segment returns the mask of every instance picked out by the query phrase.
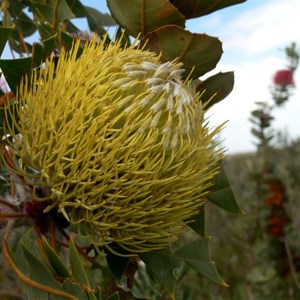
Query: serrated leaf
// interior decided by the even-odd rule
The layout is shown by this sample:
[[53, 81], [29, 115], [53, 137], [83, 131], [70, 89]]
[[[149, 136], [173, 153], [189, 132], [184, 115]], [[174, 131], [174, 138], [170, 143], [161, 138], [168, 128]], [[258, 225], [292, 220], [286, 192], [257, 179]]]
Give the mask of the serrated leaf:
[[106, 249], [106, 259], [110, 270], [115, 278], [119, 280], [121, 279], [128, 265], [130, 258], [128, 257], [118, 256], [112, 253]]
[[80, 257], [78, 252], [73, 238], [71, 238], [70, 242], [69, 253], [70, 269], [71, 267], [72, 276], [82, 284], [86, 286], [90, 287], [90, 285], [88, 277], [84, 268], [83, 263]]
[[43, 45], [42, 45], [39, 43], [33, 43], [32, 52], [32, 64], [31, 69], [32, 69], [38, 66], [43, 62], [45, 61], [46, 56]]
[[113, 17], [117, 22], [119, 24], [128, 31], [128, 33], [134, 36], [141, 34], [141, 37], [145, 37], [149, 33], [165, 25], [174, 24], [184, 28], [185, 24], [185, 20], [182, 14], [167, 0], [126, 0], [128, 1], [120, 0], [107, 0], [108, 7]]
[[57, 36], [57, 34], [56, 34], [51, 37], [44, 40], [42, 40], [43, 47], [45, 56], [47, 57], [48, 56], [53, 52], [56, 46]]
[[71, 280], [72, 279], [67, 278], [63, 283], [62, 285], [62, 289], [63, 291], [75, 296], [79, 299], [82, 300], [89, 300], [89, 298], [87, 292], [82, 289], [79, 284], [76, 283]]
[[219, 174], [213, 179], [214, 185], [210, 188], [211, 192], [206, 196], [207, 200], [208, 200], [218, 206], [230, 212], [237, 213], [244, 213], [240, 208], [236, 200], [230, 184], [225, 171], [223, 167], [221, 167], [221, 170]]
[[1, 26], [0, 27], [0, 56], [1, 56], [7, 41], [10, 35], [14, 28], [14, 26], [9, 27]]
[[193, 289], [191, 285], [184, 283], [183, 282], [183, 286], [182, 288], [183, 292], [182, 299], [185, 300], [193, 300]]
[[26, 54], [27, 57], [28, 56], [27, 53], [30, 53], [32, 50], [32, 45], [29, 43], [25, 41], [21, 42], [19, 41], [18, 37], [17, 37], [14, 35], [15, 31], [13, 31], [9, 39], [9, 47], [15, 52], [20, 54], [20, 57], [24, 57], [25, 55], [22, 54]]
[[[41, 261], [37, 259], [35, 254], [28, 249], [23, 243], [22, 245], [22, 249], [24, 253], [29, 266], [29, 274], [27, 274], [32, 280], [43, 285], [60, 291], [61, 289], [59, 282], [55, 280], [50, 271]], [[31, 287], [27, 291], [28, 298], [31, 299], [49, 300], [50, 293], [46, 292]], [[60, 299], [60, 297], [51, 294], [51, 299]]]
[[15, 263], [19, 269], [23, 274], [29, 274], [29, 266], [23, 250], [22, 244], [20, 241], [17, 245], [14, 255], [14, 259], [13, 257]]
[[204, 237], [205, 235], [205, 205], [202, 206], [198, 208], [199, 212], [186, 222], [188, 226], [194, 230], [195, 232]]
[[228, 287], [228, 285], [222, 278], [219, 274], [217, 270], [214, 262], [194, 262], [196, 261], [186, 259], [186, 263], [195, 271], [199, 274], [207, 278], [216, 283], [225, 287]]
[[[23, 236], [22, 238], [19, 243], [18, 243], [14, 257], [14, 261], [20, 271], [25, 275], [29, 277], [30, 277], [30, 274], [31, 270], [27, 259], [24, 253], [23, 249], [23, 245], [24, 245], [21, 241], [21, 240], [25, 240]], [[25, 289], [26, 293], [28, 299], [39, 299], [44, 300], [42, 299], [48, 300], [49, 298], [49, 294], [40, 290], [37, 289], [27, 284]], [[28, 236], [28, 232], [26, 232], [24, 236]]]
[[86, 6], [85, 8], [86, 12], [86, 16], [90, 30], [95, 32], [104, 31], [104, 26], [114, 26], [117, 24], [116, 23], [112, 17], [108, 14], [104, 14], [95, 9], [91, 7]]
[[28, 58], [14, 59], [0, 60], [0, 67], [10, 88], [15, 95], [17, 87], [18, 86], [22, 77], [26, 74], [30, 72], [31, 68], [32, 59], [29, 56]]
[[195, 79], [214, 69], [220, 59], [223, 52], [222, 48], [222, 44], [219, 39], [205, 34], [200, 34], [192, 33], [180, 27], [173, 25], [169, 25], [158, 29], [148, 35], [147, 40], [146, 47], [155, 52], [162, 55], [161, 57], [163, 61], [171, 61], [178, 58], [178, 61], [183, 62], [185, 71], [182, 76], [184, 77], [190, 76], [191, 79]]
[[61, 258], [50, 245], [46, 239], [44, 237], [42, 241], [42, 242], [45, 253], [46, 254], [48, 259], [51, 266], [58, 276], [64, 278], [71, 277], [69, 272], [62, 260]]
[[118, 291], [117, 293], [116, 291], [115, 293], [111, 295], [108, 299], [109, 300], [120, 300], [119, 295]]
[[27, 14], [22, 11], [18, 13], [18, 17], [16, 18], [15, 19], [16, 28], [15, 30], [19, 35], [21, 31], [24, 38], [28, 37], [34, 34], [37, 30], [37, 28], [32, 19], [27, 16]]
[[186, 262], [189, 266], [199, 274], [221, 285], [226, 286], [228, 285], [224, 281], [220, 276], [215, 266], [214, 262], [211, 261], [210, 252], [210, 238], [203, 238], [198, 240], [197, 240], [183, 246], [178, 249], [174, 254], [176, 257], [180, 258]]
[[76, 18], [81, 18], [86, 16], [86, 12], [85, 8], [79, 0], [66, 0], [67, 3], [69, 7], [72, 11]]
[[72, 37], [65, 32], [64, 31], [60, 31], [60, 42], [61, 46], [68, 50], [70, 50], [72, 47], [74, 40]]
[[35, 12], [35, 15], [39, 17], [39, 19], [44, 20], [51, 24], [52, 24], [54, 28], [59, 22], [63, 20], [67, 20], [75, 17], [75, 16], [65, 0], [60, 0], [58, 1], [58, 5], [56, 8], [57, 0], [50, 0], [46, 2], [35, 1], [31, 1], [31, 8], [33, 8]]
[[205, 107], [206, 109], [221, 101], [230, 94], [233, 88], [234, 82], [234, 72], [229, 72], [223, 73], [219, 73], [214, 75], [201, 82], [197, 85], [196, 89], [201, 95], [201, 99], [203, 103], [207, 103]]
[[175, 0], [173, 4], [187, 19], [199, 17], [213, 12], [222, 9], [226, 7], [245, 2], [247, 0], [228, 0], [224, 1], [216, 0]]
[[181, 263], [177, 258], [170, 253], [166, 252], [155, 251], [155, 252], [142, 253], [139, 256], [145, 264], [148, 270], [164, 287], [171, 296], [173, 297], [177, 279], [175, 275], [175, 270], [180, 267]]
[[37, 259], [36, 254], [32, 252], [23, 244], [22, 249], [29, 265], [31, 278], [35, 281], [46, 286], [52, 287], [53, 288], [60, 289], [60, 285], [59, 284], [54, 278], [49, 268], [39, 260]]

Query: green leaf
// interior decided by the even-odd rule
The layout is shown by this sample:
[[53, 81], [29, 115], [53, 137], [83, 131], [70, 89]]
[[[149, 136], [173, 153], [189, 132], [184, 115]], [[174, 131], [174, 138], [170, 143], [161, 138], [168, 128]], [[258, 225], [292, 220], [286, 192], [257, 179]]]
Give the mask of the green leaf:
[[14, 28], [14, 26], [8, 27], [0, 26], [0, 56], [1, 56], [4, 49], [6, 43], [10, 35]]
[[[19, 37], [15, 35], [15, 31], [13, 31], [9, 39], [9, 46], [12, 50], [21, 55], [20, 57], [28, 56], [27, 54], [28, 52], [30, 53], [32, 49], [32, 45], [26, 41], [20, 42]], [[25, 49], [26, 46], [26, 51]], [[23, 55], [24, 54], [25, 54], [27, 55]]]
[[194, 230], [195, 232], [204, 237], [205, 235], [205, 205], [203, 205], [199, 207], [199, 212], [186, 222], [188, 226]]
[[24, 253], [30, 268], [31, 272], [31, 278], [35, 281], [41, 284], [54, 288], [60, 289], [60, 285], [59, 284], [54, 278], [49, 268], [39, 260], [37, 259], [36, 254], [31, 251], [23, 244], [22, 249]]
[[95, 299], [98, 300], [104, 300], [102, 296], [102, 292], [100, 287], [98, 285], [97, 288], [94, 295], [95, 295]]
[[60, 31], [60, 42], [61, 46], [68, 50], [70, 50], [72, 47], [74, 40], [72, 37], [65, 32], [64, 31]]
[[45, 57], [47, 57], [55, 50], [56, 46], [57, 38], [57, 34], [56, 34], [51, 37], [44, 40], [42, 40], [42, 42], [44, 49], [44, 53]]
[[251, 131], [252, 134], [259, 139], [261, 139], [261, 140], [265, 138], [265, 137], [264, 133], [254, 128], [252, 128]]
[[221, 72], [208, 78], [204, 81], [202, 81], [197, 85], [196, 89], [201, 95], [201, 99], [203, 103], [207, 103], [206, 108], [210, 107], [219, 102], [229, 95], [231, 92], [233, 88], [234, 82], [234, 72], [230, 72], [222, 73]]
[[53, 51], [57, 48], [58, 43], [57, 34], [54, 35], [44, 40], [40, 43], [33, 43], [32, 52], [32, 68], [38, 66], [45, 61], [47, 57], [51, 55]]
[[32, 60], [29, 56], [28, 58], [14, 59], [0, 60], [0, 67], [10, 88], [15, 95], [17, 87], [19, 84], [21, 79], [24, 75], [29, 73], [31, 70]]
[[199, 17], [213, 12], [226, 7], [245, 2], [247, 0], [228, 0], [224, 1], [216, 0], [176, 0], [173, 5], [177, 7], [177, 8], [187, 19]]
[[128, 265], [130, 258], [128, 257], [118, 256], [106, 250], [107, 255], [106, 256], [107, 263], [109, 267], [110, 270], [115, 278], [119, 280], [121, 279]]
[[116, 24], [113, 18], [108, 14], [104, 14], [93, 8], [85, 6], [86, 14], [86, 15], [89, 27], [91, 31], [99, 32], [100, 31], [104, 31], [103, 25], [104, 26], [115, 26]]
[[167, 0], [126, 0], [128, 1], [120, 0], [107, 0], [107, 4], [114, 19], [132, 35], [137, 37], [140, 33], [143, 38], [149, 33], [165, 25], [174, 24], [184, 28], [185, 24], [185, 20], [182, 14]]
[[72, 273], [72, 276], [82, 284], [87, 286], [90, 287], [90, 285], [88, 277], [85, 270], [81, 259], [78, 252], [73, 238], [71, 238], [70, 242], [69, 253], [69, 257], [70, 265]]
[[[0, 162], [0, 195], [8, 194], [10, 190], [10, 186], [9, 177], [7, 170], [7, 168], [3, 167], [2, 162]], [[3, 133], [1, 131], [1, 124], [3, 123], [0, 123], [0, 135], [1, 137]], [[2, 122], [1, 118], [1, 107], [0, 110], [0, 122]], [[0, 250], [1, 252], [1, 248]]]
[[183, 292], [182, 299], [187, 300], [191, 300], [195, 299], [193, 297], [193, 287], [189, 284], [183, 283], [183, 287], [182, 288]]
[[28, 37], [34, 34], [37, 30], [37, 28], [32, 19], [27, 16], [27, 14], [22, 11], [20, 13], [19, 11], [17, 18], [14, 18], [15, 23], [16, 25], [15, 32], [16, 32], [18, 36], [20, 33], [21, 32], [24, 38]]
[[115, 293], [111, 295], [108, 299], [109, 300], [120, 300], [119, 296], [119, 292], [115, 292]]
[[41, 63], [45, 61], [46, 57], [46, 56], [43, 45], [42, 45], [39, 43], [34, 43], [32, 49], [32, 65], [31, 67], [32, 69], [41, 65]]
[[[32, 229], [28, 230], [21, 230], [15, 229], [13, 237], [10, 241], [11, 246], [8, 250], [11, 257], [15, 264], [22, 274], [23, 274], [29, 278], [32, 278], [32, 265], [35, 272], [37, 267], [35, 263], [36, 259], [35, 250], [37, 250], [35, 246], [35, 242], [32, 236]], [[28, 299], [34, 299], [49, 300], [49, 294], [45, 292], [39, 290], [29, 285], [25, 285]], [[30, 253], [29, 258], [25, 255], [24, 248]], [[30, 259], [34, 256], [34, 260]]]
[[21, 272], [26, 275], [30, 273], [29, 265], [24, 253], [23, 248], [23, 244], [19, 239], [19, 243], [18, 243], [14, 254], [14, 258], [13, 259], [15, 263]]
[[69, 7], [72, 11], [76, 18], [81, 18], [86, 17], [86, 12], [85, 8], [79, 0], [66, 0], [67, 3]]
[[176, 272], [176, 269], [180, 268], [181, 262], [174, 256], [170, 253], [166, 252], [156, 251], [154, 252], [143, 253], [138, 256], [142, 259], [146, 266], [148, 271], [160, 282], [171, 296], [175, 295], [174, 294], [175, 288], [177, 280], [175, 272]]
[[214, 185], [209, 189], [213, 192], [211, 192], [206, 196], [207, 200], [208, 200], [218, 206], [230, 212], [236, 213], [240, 213], [244, 214], [244, 213], [240, 208], [236, 200], [232, 189], [223, 166], [222, 165], [220, 173], [214, 178]]
[[82, 289], [79, 284], [76, 283], [71, 280], [72, 279], [67, 278], [63, 283], [62, 288], [63, 291], [75, 296], [79, 299], [82, 300], [89, 300], [89, 298], [87, 292]]
[[42, 241], [44, 249], [48, 259], [51, 266], [58, 276], [64, 278], [71, 277], [69, 272], [62, 260], [61, 258], [50, 245], [46, 239], [44, 237]]
[[[61, 290], [61, 287], [58, 281], [56, 281], [52, 275], [50, 270], [39, 260], [36, 258], [36, 254], [32, 252], [23, 244], [22, 249], [24, 253], [28, 263], [30, 271], [30, 277], [32, 280], [45, 286], [53, 288], [59, 291]], [[49, 293], [41, 291], [37, 289], [29, 289], [28, 292], [28, 298], [31, 299], [37, 299], [44, 300], [42, 299], [48, 300], [49, 298]], [[51, 299], [56, 298], [58, 297], [52, 295]]]
[[220, 59], [223, 51], [222, 48], [222, 44], [217, 38], [204, 34], [195, 34], [174, 25], [169, 25], [158, 29], [151, 33], [147, 38], [147, 44], [145, 45], [158, 54], [162, 53], [162, 61], [171, 61], [178, 58], [178, 61], [183, 62], [185, 71], [183, 75], [185, 77], [190, 76], [191, 80], [201, 76], [214, 68]]
[[49, 23], [54, 27], [61, 21], [63, 20], [67, 20], [75, 17], [75, 16], [65, 0], [50, 0], [46, 2], [42, 1], [31, 1], [31, 7], [34, 11], [36, 16], [38, 16], [40, 20], [45, 20]]
[[210, 252], [210, 238], [203, 238], [192, 242], [181, 247], [174, 253], [175, 256], [182, 259], [193, 269], [199, 274], [221, 285], [228, 286], [221, 277], [216, 269], [214, 262], [211, 261]]

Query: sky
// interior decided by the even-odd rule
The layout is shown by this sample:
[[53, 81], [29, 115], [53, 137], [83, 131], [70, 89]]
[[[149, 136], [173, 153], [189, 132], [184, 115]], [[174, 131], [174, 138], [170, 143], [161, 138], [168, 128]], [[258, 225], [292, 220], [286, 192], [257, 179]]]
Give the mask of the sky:
[[[267, 101], [272, 104], [270, 89], [273, 75], [277, 70], [285, 68], [286, 62], [283, 49], [293, 41], [297, 43], [300, 52], [300, 20], [299, 16], [300, 6], [300, 0], [249, 0], [244, 3], [229, 7], [204, 17], [190, 21], [188, 25], [189, 29], [194, 32], [203, 32], [218, 37], [223, 43], [224, 53], [220, 62], [212, 73], [220, 71], [235, 71], [235, 84], [233, 92], [224, 100], [213, 108], [211, 118], [212, 124], [228, 120], [221, 136], [225, 145], [230, 153], [246, 152], [255, 150], [255, 139], [251, 134], [251, 125], [249, 118], [252, 110], [257, 108], [255, 101]], [[300, 122], [299, 118], [300, 108], [300, 94], [296, 87], [294, 95], [286, 104], [284, 108], [280, 108], [275, 112], [274, 128], [286, 132], [291, 139], [300, 137]], [[299, 77], [299, 70], [295, 75], [296, 86], [300, 84]]]
[[[208, 73], [206, 77], [220, 72], [235, 71], [235, 85], [231, 94], [225, 99], [213, 107], [209, 112], [209, 119], [212, 127], [228, 121], [220, 136], [223, 144], [229, 154], [253, 151], [257, 148], [255, 144], [256, 140], [251, 133], [252, 124], [249, 120], [252, 110], [257, 108], [255, 102], [266, 101], [271, 104], [270, 88], [272, 83], [272, 78], [277, 70], [286, 69], [286, 62], [284, 48], [296, 41], [300, 52], [300, 16], [300, 0], [247, 0], [246, 2], [220, 10], [203, 17], [192, 19], [187, 22], [187, 27], [191, 32], [208, 34], [217, 37], [222, 41], [224, 53], [220, 61], [214, 70]], [[300, 93], [296, 84], [300, 85], [300, 70], [295, 75], [296, 86], [293, 95], [283, 108], [278, 108], [274, 113], [275, 119], [273, 125], [274, 129], [284, 132], [291, 139], [300, 138]], [[87, 1], [81, 1], [86, 5], [94, 7], [104, 12], [109, 12], [104, 1]]]
[[[244, 3], [228, 7], [203, 17], [187, 21], [187, 27], [191, 32], [208, 34], [217, 37], [222, 41], [224, 53], [216, 68], [206, 76], [214, 75], [219, 72], [234, 71], [235, 75], [235, 85], [233, 91], [227, 98], [213, 107], [209, 112], [209, 119], [212, 126], [228, 121], [220, 136], [229, 154], [235, 153], [255, 151], [255, 139], [251, 134], [251, 124], [249, 120], [252, 110], [256, 108], [255, 101], [267, 101], [271, 104], [270, 88], [273, 75], [277, 70], [285, 68], [286, 62], [283, 49], [293, 41], [297, 43], [300, 52], [300, 16], [300, 0], [249, 0]], [[284, 108], [279, 108], [275, 114], [274, 128], [287, 133], [292, 140], [300, 136], [300, 122], [299, 118], [300, 108], [300, 93], [297, 87], [300, 83], [300, 70], [295, 73], [296, 86], [293, 97], [287, 102]], [[103, 12], [109, 12], [105, 0], [81, 0], [84, 5], [93, 7]]]

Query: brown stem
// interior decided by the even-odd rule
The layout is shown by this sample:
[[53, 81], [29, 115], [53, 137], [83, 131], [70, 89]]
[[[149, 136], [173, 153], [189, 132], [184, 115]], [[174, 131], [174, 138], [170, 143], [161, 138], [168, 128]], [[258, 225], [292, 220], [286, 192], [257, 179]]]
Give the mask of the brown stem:
[[14, 198], [15, 198], [16, 194], [16, 187], [14, 178], [13, 174], [11, 170], [9, 170], [9, 172], [11, 183], [11, 197]]
[[21, 30], [18, 30], [19, 34], [20, 42], [22, 45], [28, 57], [30, 56], [30, 53], [27, 46], [25, 41], [24, 38], [23, 34]]
[[11, 92], [9, 92], [4, 95], [0, 97], [0, 107], [4, 107], [5, 105], [9, 100], [10, 99], [15, 98], [15, 97], [14, 93], [10, 91]]
[[7, 200], [0, 199], [0, 204], [1, 204], [10, 208], [14, 210], [16, 210], [19, 208], [17, 206], [13, 204], [6, 201]]
[[51, 246], [55, 251], [56, 249], [56, 241], [55, 226], [53, 222], [54, 221], [50, 222], [50, 236]]
[[293, 262], [292, 257], [290, 246], [287, 240], [285, 238], [284, 240], [285, 250], [286, 250], [288, 261], [289, 266], [292, 278], [297, 289], [299, 290], [300, 287], [299, 284], [297, 276], [297, 273]]
[[26, 216], [26, 214], [24, 213], [18, 212], [14, 212], [16, 213], [0, 213], [0, 218], [21, 218]]
[[59, 2], [61, 1], [57, 0], [56, 0], [54, 4], [53, 14], [53, 18], [52, 27], [54, 28], [56, 27], [57, 19], [58, 10]]
[[10, 255], [8, 249], [8, 241], [12, 227], [12, 226], [14, 222], [10, 220], [7, 225], [7, 226], [4, 237], [3, 250], [3, 254], [5, 258], [16, 274], [22, 281], [31, 286], [35, 288], [46, 292], [52, 294], [56, 295], [72, 300], [77, 300], [79, 299], [70, 294], [62, 291], [57, 290], [47, 286], [45, 286], [34, 281], [33, 281], [22, 273], [16, 265]]

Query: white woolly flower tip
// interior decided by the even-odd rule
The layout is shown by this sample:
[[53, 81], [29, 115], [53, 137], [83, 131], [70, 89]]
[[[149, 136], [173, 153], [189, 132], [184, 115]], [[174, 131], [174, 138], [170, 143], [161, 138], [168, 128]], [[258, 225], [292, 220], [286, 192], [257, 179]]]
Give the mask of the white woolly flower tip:
[[[124, 107], [124, 112], [128, 114], [134, 113], [137, 109], [141, 111], [138, 113], [144, 113], [148, 116], [138, 130], [142, 133], [151, 128], [158, 128], [163, 136], [165, 148], [173, 148], [177, 146], [178, 139], [178, 135], [188, 134], [195, 126], [195, 122], [199, 122], [201, 118], [195, 118], [195, 109], [199, 115], [202, 115], [200, 105], [196, 103], [198, 96], [188, 83], [182, 80], [181, 75], [184, 71], [179, 63], [171, 62], [159, 63], [159, 61], [153, 61], [148, 60], [132, 64], [127, 64], [121, 69], [126, 73], [126, 77], [120, 79], [115, 82], [113, 86], [117, 86], [127, 93], [136, 92], [137, 85], [144, 97], [132, 97], [130, 105]], [[119, 105], [123, 106], [125, 102], [129, 102], [127, 96], [125, 100], [121, 100]], [[153, 113], [148, 114], [149, 111]]]

